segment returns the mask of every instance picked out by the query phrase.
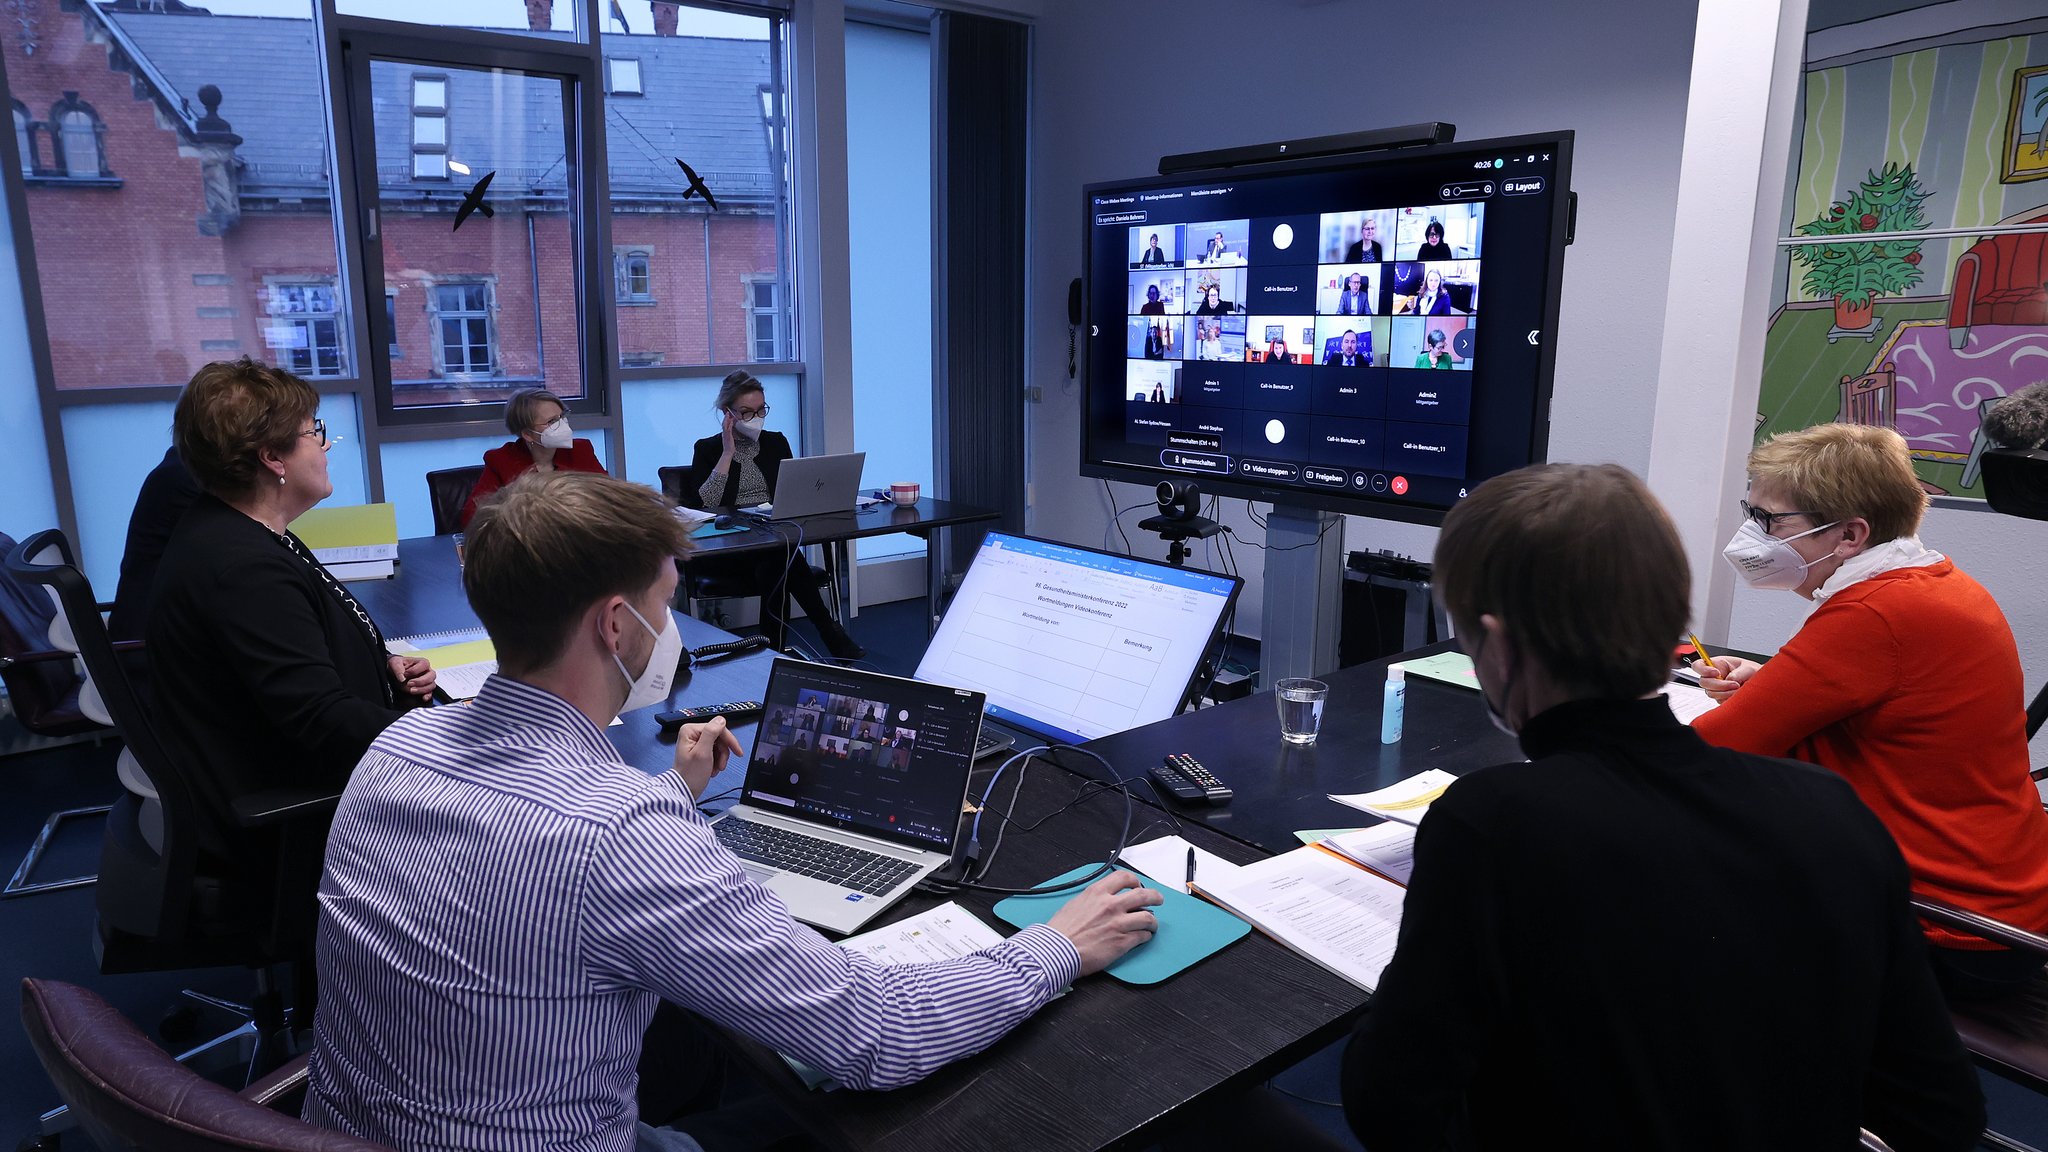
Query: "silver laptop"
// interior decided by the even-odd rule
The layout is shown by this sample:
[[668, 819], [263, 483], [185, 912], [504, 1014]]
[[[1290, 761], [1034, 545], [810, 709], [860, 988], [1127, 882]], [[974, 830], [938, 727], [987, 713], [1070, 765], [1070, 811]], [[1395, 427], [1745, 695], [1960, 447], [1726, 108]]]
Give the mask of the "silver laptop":
[[781, 463], [772, 500], [771, 519], [780, 520], [853, 510], [856, 506], [865, 457], [864, 451], [832, 455], [793, 457]]
[[713, 822], [713, 831], [753, 877], [777, 894], [797, 919], [836, 933], [852, 933], [954, 857], [985, 698], [981, 693], [823, 664], [778, 658], [772, 669], [739, 803]]

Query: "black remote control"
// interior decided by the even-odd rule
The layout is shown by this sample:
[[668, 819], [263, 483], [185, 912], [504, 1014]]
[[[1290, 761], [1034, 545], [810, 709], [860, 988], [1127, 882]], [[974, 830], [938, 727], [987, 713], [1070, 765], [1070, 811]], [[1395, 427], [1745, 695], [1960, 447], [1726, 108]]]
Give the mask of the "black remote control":
[[1229, 802], [1234, 794], [1190, 754], [1168, 754], [1160, 764], [1149, 769], [1150, 777], [1178, 799], [1188, 802], [1202, 802], [1220, 806]]
[[672, 734], [684, 723], [704, 723], [717, 716], [726, 717], [731, 724], [754, 717], [763, 711], [763, 704], [758, 701], [737, 701], [722, 704], [702, 706], [658, 713], [656, 718], [664, 734]]

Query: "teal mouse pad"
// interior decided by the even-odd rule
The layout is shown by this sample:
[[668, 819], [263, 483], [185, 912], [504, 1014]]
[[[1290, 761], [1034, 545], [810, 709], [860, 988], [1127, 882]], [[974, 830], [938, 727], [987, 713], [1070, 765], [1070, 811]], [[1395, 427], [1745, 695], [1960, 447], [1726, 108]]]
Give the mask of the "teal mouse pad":
[[737, 527], [723, 528], [717, 527], [713, 521], [705, 521], [690, 533], [691, 537], [700, 538], [739, 533], [747, 530], [743, 527]]
[[[1109, 975], [1129, 985], [1156, 984], [1208, 957], [1249, 932], [1249, 925], [1223, 909], [1177, 890], [1165, 888], [1134, 872], [1145, 886], [1162, 893], [1163, 903], [1151, 909], [1160, 924], [1152, 939], [1130, 951], [1106, 969]], [[995, 915], [1017, 928], [1046, 923], [1085, 886], [1042, 894], [1010, 896], [994, 906]], [[1100, 866], [1092, 863], [1051, 879], [1039, 886], [1070, 882], [1097, 870]]]

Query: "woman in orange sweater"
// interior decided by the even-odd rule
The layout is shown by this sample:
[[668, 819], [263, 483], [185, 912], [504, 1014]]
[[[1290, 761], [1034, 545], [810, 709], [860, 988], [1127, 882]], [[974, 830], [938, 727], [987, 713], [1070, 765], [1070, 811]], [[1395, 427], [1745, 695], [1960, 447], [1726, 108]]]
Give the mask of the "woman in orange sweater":
[[[1700, 736], [1724, 747], [1820, 764], [1844, 776], [1891, 832], [1908, 863], [1916, 892], [2038, 933], [2048, 929], [2048, 815], [2029, 775], [2022, 672], [2011, 628], [1987, 590], [1916, 537], [1926, 503], [1902, 437], [1887, 428], [1833, 423], [1775, 437], [1751, 452], [1744, 523], [1723, 553], [1752, 587], [1793, 591], [1818, 604], [1798, 633], [1765, 665], [1721, 655], [1701, 668], [1703, 686], [1721, 705], [1693, 724]], [[1931, 924], [1926, 929], [1937, 973], [1952, 996], [1988, 996], [2010, 990], [2039, 970], [2039, 960]]]

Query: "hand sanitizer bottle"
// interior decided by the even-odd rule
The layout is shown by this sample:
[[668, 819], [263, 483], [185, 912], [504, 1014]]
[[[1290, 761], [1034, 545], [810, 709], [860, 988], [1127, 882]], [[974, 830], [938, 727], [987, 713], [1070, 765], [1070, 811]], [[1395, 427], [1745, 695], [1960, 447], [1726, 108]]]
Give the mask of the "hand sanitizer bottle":
[[1399, 663], [1388, 666], [1388, 680], [1384, 684], [1381, 739], [1383, 744], [1398, 743], [1402, 737], [1405, 707], [1405, 668]]

